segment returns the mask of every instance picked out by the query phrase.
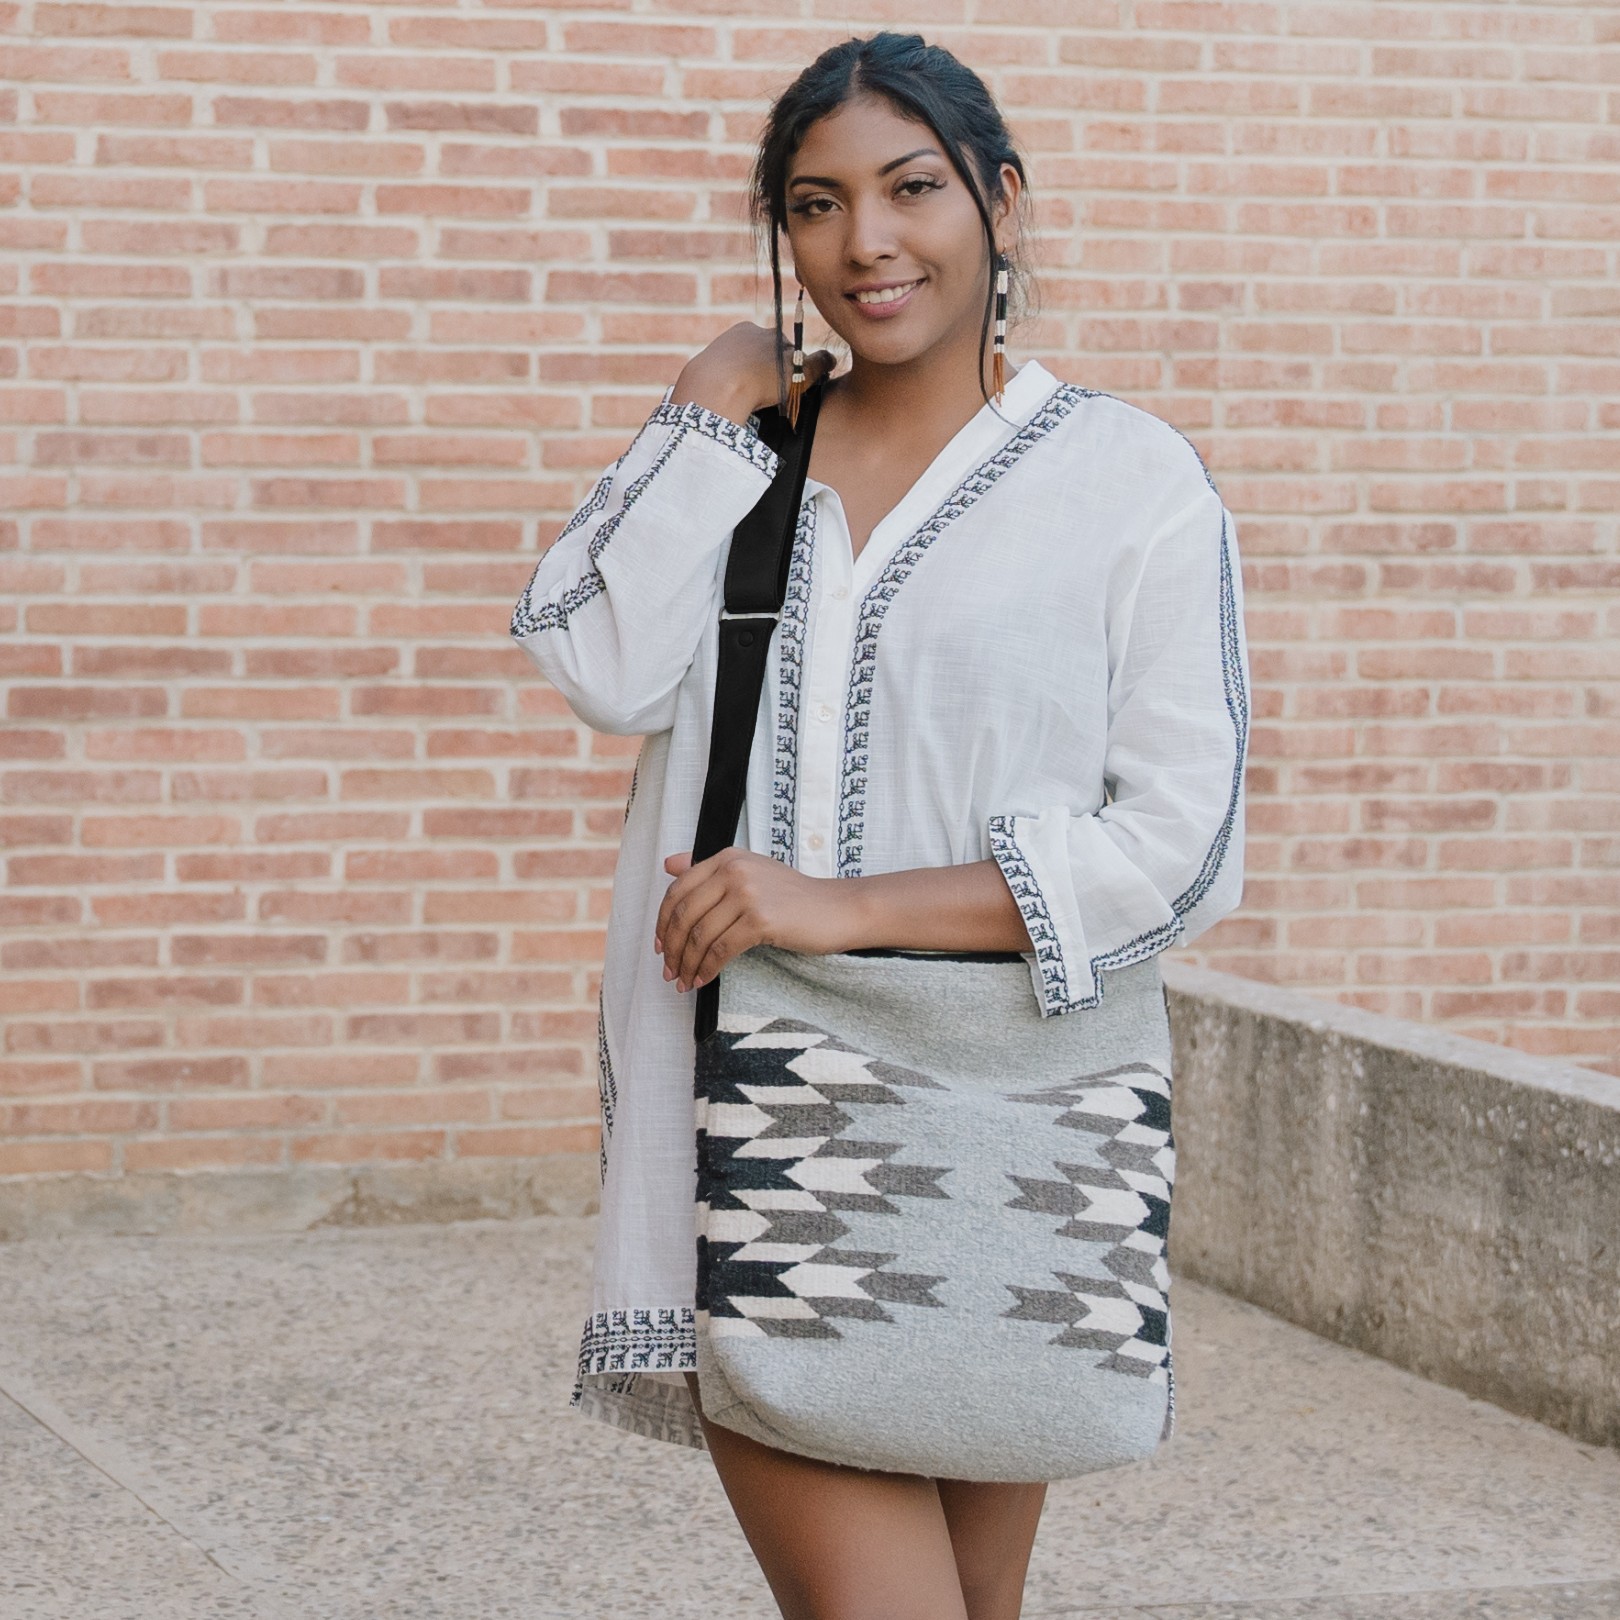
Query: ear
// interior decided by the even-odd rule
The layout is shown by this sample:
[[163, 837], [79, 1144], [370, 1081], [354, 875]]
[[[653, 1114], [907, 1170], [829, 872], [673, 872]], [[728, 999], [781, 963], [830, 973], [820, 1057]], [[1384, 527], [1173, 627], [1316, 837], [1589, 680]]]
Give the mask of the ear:
[[1018, 204], [1024, 186], [1017, 171], [1011, 164], [1002, 164], [999, 175], [1000, 193], [992, 208], [995, 246], [998, 252], [1010, 253], [1016, 243], [1019, 232]]

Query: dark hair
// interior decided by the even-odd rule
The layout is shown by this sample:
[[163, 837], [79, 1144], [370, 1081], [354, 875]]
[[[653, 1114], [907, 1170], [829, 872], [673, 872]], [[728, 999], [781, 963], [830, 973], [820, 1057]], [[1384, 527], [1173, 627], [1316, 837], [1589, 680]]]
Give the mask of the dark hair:
[[884, 32], [867, 39], [850, 39], [823, 52], [774, 103], [767, 121], [752, 176], [751, 197], [755, 221], [767, 237], [779, 343], [783, 317], [779, 235], [788, 228], [786, 187], [789, 164], [812, 126], [860, 94], [883, 96], [903, 115], [929, 127], [974, 200], [982, 221], [991, 275], [980, 335], [980, 387], [984, 394], [983, 362], [994, 309], [996, 254], [991, 206], [1002, 196], [1001, 168], [1008, 164], [1024, 181], [1024, 167], [998, 106], [980, 77], [943, 47], [927, 44], [919, 35]]

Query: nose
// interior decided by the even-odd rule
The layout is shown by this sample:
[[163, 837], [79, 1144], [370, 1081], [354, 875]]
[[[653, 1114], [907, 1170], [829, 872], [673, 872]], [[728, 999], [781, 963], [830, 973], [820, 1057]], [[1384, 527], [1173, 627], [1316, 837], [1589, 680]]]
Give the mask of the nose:
[[898, 252], [892, 212], [881, 200], [860, 198], [852, 201], [848, 215], [850, 222], [846, 240], [846, 255], [852, 265], [864, 268], [895, 258]]

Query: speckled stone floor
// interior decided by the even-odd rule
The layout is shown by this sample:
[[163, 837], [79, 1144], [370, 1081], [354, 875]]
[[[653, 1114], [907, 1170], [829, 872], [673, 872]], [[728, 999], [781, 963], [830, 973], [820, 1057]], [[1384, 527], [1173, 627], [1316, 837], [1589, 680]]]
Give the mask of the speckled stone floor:
[[[40, 1242], [0, 1247], [0, 1463], [0, 1620], [618, 1620], [766, 1620], [775, 1612], [704, 1457], [613, 1433], [566, 1413], [591, 1223], [547, 1220], [241, 1238]], [[1209, 1291], [1177, 1285], [1178, 1437], [1146, 1464], [1054, 1487], [1029, 1581], [1026, 1615], [1153, 1620], [1615, 1620], [1620, 1614], [1620, 1454], [1594, 1449], [1325, 1342]]]

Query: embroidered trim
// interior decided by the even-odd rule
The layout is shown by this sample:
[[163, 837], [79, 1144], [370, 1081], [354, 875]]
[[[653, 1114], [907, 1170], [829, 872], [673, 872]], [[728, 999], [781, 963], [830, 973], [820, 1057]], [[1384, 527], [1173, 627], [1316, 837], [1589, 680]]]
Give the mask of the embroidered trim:
[[839, 806], [838, 876], [852, 877], [861, 875], [872, 693], [876, 669], [876, 643], [888, 608], [931, 545], [959, 517], [980, 500], [1009, 470], [1082, 402], [1097, 393], [1072, 385], [1060, 385], [1031, 420], [965, 479], [925, 523], [894, 554], [863, 600], [858, 620], [845, 723]]
[[813, 497], [801, 505], [791, 558], [788, 585], [778, 635], [778, 685], [771, 837], [771, 857], [791, 867], [795, 864], [796, 838], [798, 735], [806, 630], [813, 579], [817, 508]]
[[1013, 816], [997, 815], [989, 818], [988, 825], [992, 855], [1001, 869], [1026, 925], [1042, 980], [1045, 1001], [1048, 1006], [1070, 1005], [1067, 973], [1059, 937], [1035, 875], [1016, 840]]
[[693, 403], [678, 405], [665, 403], [656, 408], [648, 420], [649, 425], [667, 424], [680, 430], [690, 430], [710, 439], [746, 459], [757, 470], [773, 478], [779, 461], [777, 455], [766, 446], [752, 426], [738, 423]]
[[601, 1139], [599, 1153], [600, 1182], [605, 1185], [608, 1165], [608, 1157], [617, 1103], [617, 1090], [605, 1025], [605, 995], [599, 991], [598, 1022], [598, 1085], [601, 1116]]
[[696, 1369], [696, 1314], [691, 1305], [674, 1308], [650, 1308], [598, 1312], [586, 1320], [581, 1339], [574, 1399], [577, 1405], [585, 1377], [656, 1371], [688, 1371]]
[[[1221, 542], [1220, 630], [1223, 683], [1226, 705], [1234, 727], [1235, 744], [1234, 767], [1226, 812], [1193, 883], [1171, 903], [1176, 921], [1164, 924], [1091, 961], [1094, 975], [1135, 963], [1169, 947], [1182, 932], [1187, 914], [1204, 898], [1219, 872], [1229, 847], [1241, 795], [1248, 734], [1249, 704], [1243, 677], [1233, 573], [1227, 542], [1226, 516], [1223, 508]], [[1102, 989], [1099, 976], [1096, 997], [1100, 1002]]]
[[565, 628], [572, 616], [606, 590], [605, 582], [595, 565], [632, 506], [667, 465], [679, 445], [691, 432], [706, 437], [738, 454], [767, 476], [774, 476], [777, 458], [752, 430], [694, 404], [679, 406], [662, 404], [652, 414], [624, 454], [598, 482], [587, 502], [574, 514], [557, 539], [564, 539], [606, 506], [614, 476], [648, 427], [669, 426], [673, 431], [650, 467], [626, 487], [618, 511], [601, 524], [588, 545], [589, 571], [557, 600], [536, 602], [534, 596], [543, 557], [515, 609], [509, 633], [518, 640], [545, 630]]
[[[1031, 868], [1017, 845], [1012, 816], [993, 816], [989, 822], [992, 852], [1006, 876], [1034, 944], [1049, 1014], [1091, 1009], [1100, 1004], [1104, 993], [1103, 974], [1142, 961], [1169, 947], [1183, 931], [1187, 915], [1207, 895], [1228, 853], [1241, 796], [1250, 710], [1243, 674], [1235, 587], [1227, 536], [1227, 519], [1222, 511], [1219, 612], [1222, 671], [1226, 705], [1233, 724], [1236, 747], [1232, 783], [1226, 812], [1194, 880], [1170, 905], [1176, 917], [1089, 961], [1095, 989], [1090, 997], [1071, 998], [1060, 943]], [[1047, 939], [1056, 958], [1056, 968], [1050, 970], [1043, 952]]]

